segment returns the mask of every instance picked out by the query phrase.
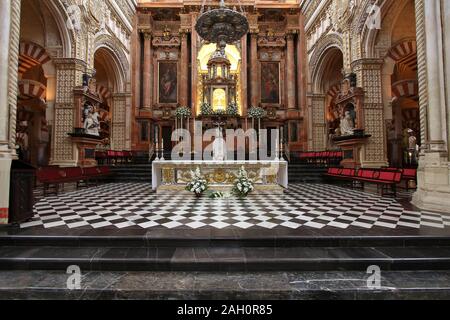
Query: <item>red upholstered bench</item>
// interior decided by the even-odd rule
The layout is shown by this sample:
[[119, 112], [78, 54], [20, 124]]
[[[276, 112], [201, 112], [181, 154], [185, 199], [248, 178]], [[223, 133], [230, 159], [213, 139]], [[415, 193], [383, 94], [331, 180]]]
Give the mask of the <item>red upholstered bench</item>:
[[49, 194], [58, 194], [60, 186], [70, 182], [77, 182], [77, 188], [79, 187], [79, 183], [84, 180], [83, 172], [81, 168], [77, 167], [69, 168], [59, 168], [49, 167], [47, 168], [42, 168], [38, 169], [37, 174], [37, 179], [43, 184], [44, 188], [44, 196], [47, 196]]
[[381, 191], [382, 195], [391, 195], [396, 196], [396, 186], [401, 182], [402, 178], [402, 172], [398, 170], [397, 171], [391, 170], [362, 169], [358, 170], [346, 168], [343, 169], [339, 168], [329, 168], [325, 176], [338, 179], [352, 181], [352, 187], [360, 186], [364, 190], [364, 183], [371, 183], [376, 184], [378, 188], [381, 187]]
[[93, 181], [98, 182], [100, 178], [108, 177], [111, 173], [109, 167], [103, 166], [101, 167], [84, 168], [76, 167], [63, 168], [55, 167], [47, 167], [38, 169], [37, 176], [38, 181], [42, 183], [44, 187], [44, 196], [51, 194], [59, 194], [60, 187], [67, 183], [75, 182], [78, 188], [81, 186], [89, 186], [89, 182]]
[[416, 184], [417, 186], [417, 169], [403, 169], [402, 172], [403, 173], [402, 180], [405, 181], [405, 186], [406, 190], [408, 190], [410, 189], [409, 184], [410, 181], [414, 181]]
[[381, 195], [391, 195], [396, 196], [396, 186], [401, 182], [402, 178], [402, 171], [384, 170], [364, 169], [360, 169], [357, 173], [355, 180], [360, 183], [364, 189], [364, 183], [372, 183], [377, 185], [377, 187], [381, 187]]

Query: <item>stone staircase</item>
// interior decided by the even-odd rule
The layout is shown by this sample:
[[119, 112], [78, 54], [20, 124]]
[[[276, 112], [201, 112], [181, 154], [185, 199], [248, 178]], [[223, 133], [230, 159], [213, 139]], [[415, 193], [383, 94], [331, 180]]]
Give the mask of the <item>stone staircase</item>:
[[370, 265], [377, 265], [383, 270], [448, 270], [450, 266], [450, 238], [443, 236], [422, 237], [412, 236], [354, 236], [318, 235], [305, 231], [286, 235], [257, 233], [239, 234], [218, 230], [174, 230], [162, 229], [142, 230], [135, 229], [121, 232], [86, 230], [81, 234], [67, 232], [56, 235], [44, 231], [40, 234], [11, 233], [0, 235], [0, 270], [64, 270], [70, 265], [76, 264], [83, 270], [112, 271], [204, 271], [212, 272], [255, 271], [261, 272], [274, 271], [365, 271]]
[[289, 183], [320, 183], [324, 182], [323, 178], [323, 174], [327, 172], [328, 167], [324, 164], [319, 164], [309, 163], [302, 161], [293, 154], [290, 159], [288, 169]]
[[110, 169], [113, 174], [108, 180], [108, 182], [144, 182], [151, 183], [152, 179], [152, 166], [150, 162], [145, 164], [128, 164], [112, 166]]
[[288, 168], [289, 183], [323, 183], [323, 174], [327, 172], [327, 167], [321, 165], [305, 164], [299, 163], [295, 163], [290, 162]]

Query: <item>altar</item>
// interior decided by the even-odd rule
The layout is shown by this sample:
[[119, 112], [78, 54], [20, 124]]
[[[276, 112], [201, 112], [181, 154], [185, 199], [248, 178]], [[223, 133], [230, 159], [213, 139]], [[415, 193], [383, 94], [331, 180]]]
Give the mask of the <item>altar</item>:
[[192, 161], [175, 161], [157, 160], [152, 162], [152, 189], [158, 193], [171, 192], [183, 192], [191, 177], [191, 172], [199, 168], [202, 174], [206, 179], [211, 190], [226, 192], [230, 191], [237, 176], [239, 169], [244, 167], [253, 183], [255, 188], [254, 193], [269, 191], [273, 193], [282, 193], [288, 186], [288, 166], [287, 162], [283, 160], [253, 161]]

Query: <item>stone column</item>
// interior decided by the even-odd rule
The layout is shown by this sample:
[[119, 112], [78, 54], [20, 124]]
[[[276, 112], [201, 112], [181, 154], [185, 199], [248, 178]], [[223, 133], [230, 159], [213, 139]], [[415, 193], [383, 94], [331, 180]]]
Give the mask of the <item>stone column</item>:
[[445, 95], [445, 91], [444, 60], [442, 48], [442, 37], [440, 1], [425, 1], [425, 32], [427, 37], [426, 42], [426, 52], [428, 88], [428, 101], [429, 107], [428, 111], [429, 131], [429, 147], [430, 151], [438, 151], [436, 152], [446, 151], [445, 134], [446, 130]]
[[286, 79], [287, 101], [287, 105], [288, 109], [296, 109], [296, 78], [295, 61], [294, 34], [288, 34], [286, 38], [287, 42], [286, 57], [286, 69], [287, 67], [286, 75]]
[[180, 97], [179, 102], [181, 106], [188, 106], [188, 101], [189, 97], [188, 90], [188, 85], [189, 65], [189, 61], [188, 38], [188, 33], [182, 31], [181, 35], [181, 49], [180, 64], [181, 62], [180, 69]]
[[143, 73], [143, 101], [142, 108], [150, 111], [152, 107], [153, 93], [153, 89], [152, 78], [153, 72], [152, 49], [152, 35], [149, 33], [144, 33], [144, 52]]
[[12, 160], [17, 158], [15, 149], [17, 90], [17, 77], [18, 54], [20, 31], [20, 12], [21, 0], [12, 0], [10, 1], [0, 1], [0, 101], [0, 191], [0, 224], [4, 224], [8, 223], [9, 215], [9, 205], [10, 173]]
[[361, 59], [352, 62], [352, 68], [357, 75], [357, 86], [363, 88], [365, 92], [363, 108], [363, 127], [366, 133], [372, 136], [368, 141], [361, 156], [362, 167], [375, 168], [388, 166], [387, 155], [386, 134], [384, 118], [383, 90], [382, 85], [382, 67], [385, 62], [381, 59]]
[[419, 87], [420, 95], [421, 122], [422, 140], [423, 144], [419, 162], [418, 177], [418, 188], [413, 197], [413, 204], [423, 209], [447, 212], [450, 205], [450, 173], [447, 143], [449, 133], [446, 119], [447, 111], [450, 107], [450, 101], [445, 100], [449, 93], [445, 81], [449, 76], [450, 64], [447, 58], [450, 56], [450, 49], [448, 41], [443, 35], [448, 33], [450, 27], [446, 18], [450, 16], [450, 7], [446, 1], [416, 0], [416, 26], [417, 36]]
[[309, 128], [308, 137], [309, 137], [308, 148], [309, 150], [320, 151], [326, 150], [327, 146], [327, 139], [325, 113], [325, 102], [326, 96], [323, 94], [311, 94], [308, 96], [309, 102], [309, 124], [310, 124]]
[[9, 118], [8, 81], [9, 77], [8, 77], [10, 29], [11, 25], [11, 3], [8, 1], [0, 1], [0, 86], [0, 188], [2, 191], [0, 194], [0, 224], [4, 224], [8, 222], [9, 192], [11, 160], [11, 153], [9, 145]]
[[250, 48], [250, 76], [251, 98], [251, 106], [258, 106], [260, 101], [259, 87], [258, 74], [259, 76], [258, 59], [258, 55], [257, 40], [258, 36], [256, 33], [252, 33], [250, 37], [251, 37]]
[[54, 117], [54, 125], [52, 129], [52, 146], [50, 164], [64, 166], [76, 166], [78, 162], [78, 150], [67, 133], [73, 132], [76, 121], [77, 110], [75, 110], [74, 92], [74, 88], [78, 86], [82, 86], [82, 75], [86, 69], [86, 62], [76, 59], [67, 59], [63, 58], [53, 60], [56, 67], [56, 74], [57, 84]]
[[8, 77], [9, 71], [8, 67], [9, 65], [9, 45], [11, 26], [11, 3], [8, 1], [1, 1], [0, 4], [0, 49], [0, 121], [0, 137], [1, 151], [3, 152], [8, 151], [9, 147], [9, 102], [8, 98], [9, 76]]
[[111, 145], [112, 150], [125, 150], [127, 146], [126, 141], [127, 132], [126, 129], [126, 101], [130, 94], [122, 93], [118, 93], [113, 95], [112, 104], [112, 112]]

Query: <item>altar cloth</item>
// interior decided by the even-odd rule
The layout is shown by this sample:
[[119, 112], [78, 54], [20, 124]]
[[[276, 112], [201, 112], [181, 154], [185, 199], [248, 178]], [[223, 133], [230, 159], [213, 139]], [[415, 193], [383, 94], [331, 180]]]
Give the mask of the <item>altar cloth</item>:
[[190, 180], [190, 172], [199, 167], [202, 174], [205, 178], [212, 189], [225, 190], [230, 190], [236, 178], [238, 171], [243, 167], [247, 172], [249, 177], [253, 182], [255, 187], [255, 191], [282, 191], [288, 187], [288, 164], [285, 160], [231, 161], [194, 160], [190, 161], [176, 160], [155, 160], [152, 164], [152, 189], [157, 192], [164, 191], [182, 191]]

